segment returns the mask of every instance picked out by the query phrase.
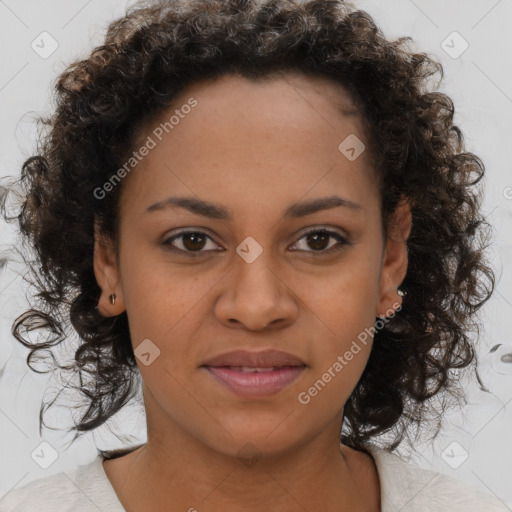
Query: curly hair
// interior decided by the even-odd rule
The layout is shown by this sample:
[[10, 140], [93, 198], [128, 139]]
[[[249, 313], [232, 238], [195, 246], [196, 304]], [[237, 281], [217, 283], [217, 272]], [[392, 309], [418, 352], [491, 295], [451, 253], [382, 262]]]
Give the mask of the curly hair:
[[[462, 132], [453, 122], [454, 104], [430, 79], [443, 77], [443, 66], [430, 55], [413, 51], [410, 36], [389, 41], [367, 13], [342, 0], [163, 0], [132, 5], [123, 17], [109, 24], [105, 39], [87, 58], [70, 64], [57, 79], [53, 114], [42, 119], [37, 155], [25, 160], [19, 180], [25, 198], [16, 216], [23, 240], [34, 252], [38, 304], [15, 319], [12, 330], [14, 337], [30, 349], [26, 363], [32, 367], [33, 357], [54, 348], [65, 339], [65, 325], [72, 325], [81, 340], [70, 366], [80, 376], [78, 388], [86, 402], [85, 412], [73, 427], [77, 433], [91, 430], [105, 423], [136, 394], [138, 371], [131, 343], [126, 312], [114, 317], [104, 317], [96, 307], [101, 293], [93, 271], [94, 227], [96, 221], [104, 235], [117, 242], [119, 221], [118, 202], [122, 183], [101, 200], [94, 193], [122, 164], [136, 147], [138, 128], [162, 112], [187, 85], [233, 72], [255, 81], [290, 70], [340, 83], [356, 102], [365, 125], [379, 183], [383, 232], [387, 237], [391, 215], [403, 196], [411, 204], [412, 228], [407, 244], [409, 264], [401, 289], [407, 293], [401, 311], [376, 333], [368, 363], [345, 406], [341, 442], [362, 451], [367, 441], [381, 434], [392, 434], [389, 446], [396, 448], [411, 425], [421, 426], [425, 418], [441, 420], [447, 405], [464, 398], [458, 370], [475, 365], [477, 378], [475, 341], [470, 339], [471, 332], [480, 330], [474, 315], [493, 293], [495, 276], [485, 257], [490, 226], [480, 213], [481, 187], [476, 187], [485, 173], [481, 158], [465, 150]], [[45, 327], [50, 334], [37, 342], [26, 339], [22, 331]], [[442, 407], [432, 404], [442, 397]]]

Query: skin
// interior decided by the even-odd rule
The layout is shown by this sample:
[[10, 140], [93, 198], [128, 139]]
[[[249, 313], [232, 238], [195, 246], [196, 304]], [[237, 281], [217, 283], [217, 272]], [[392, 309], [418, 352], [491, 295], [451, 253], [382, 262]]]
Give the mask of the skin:
[[[147, 367], [136, 359], [144, 384], [148, 443], [129, 454], [103, 463], [104, 470], [127, 511], [178, 510], [219, 511], [380, 510], [379, 478], [372, 457], [339, 444], [344, 405], [363, 372], [371, 350], [372, 340], [306, 405], [299, 403], [298, 394], [309, 389], [380, 315], [389, 315], [402, 299], [396, 292], [407, 272], [406, 240], [412, 226], [409, 204], [400, 203], [387, 241], [381, 232], [380, 199], [367, 151], [351, 162], [337, 148], [350, 133], [368, 145], [361, 119], [344, 89], [328, 80], [288, 72], [258, 83], [233, 74], [195, 84], [183, 91], [170, 109], [140, 128], [141, 142], [192, 96], [199, 102], [121, 183], [119, 250], [117, 257], [111, 243], [97, 232], [94, 260], [95, 275], [102, 290], [98, 308], [106, 317], [127, 311], [133, 348], [148, 338], [161, 352]], [[273, 347], [300, 357], [308, 366], [297, 380], [276, 394], [260, 399], [240, 398], [199, 367], [205, 359], [236, 349], [259, 351]], [[222, 205], [232, 213], [231, 221], [206, 218], [176, 206], [147, 213], [147, 207], [171, 196], [190, 196]], [[362, 205], [360, 211], [338, 206], [290, 220], [283, 217], [284, 210], [291, 205], [335, 194]], [[340, 243], [332, 235], [321, 244], [303, 235], [311, 228], [326, 228], [351, 242], [328, 256], [324, 251]], [[236, 247], [250, 235], [264, 250], [251, 264], [237, 254]], [[183, 228], [209, 235], [201, 244], [184, 237], [174, 239], [175, 253], [162, 243]], [[259, 458], [252, 466], [241, 460], [240, 451], [248, 442]], [[194, 250], [203, 252], [197, 258], [178, 251]], [[116, 293], [115, 305], [109, 303], [110, 293]]]

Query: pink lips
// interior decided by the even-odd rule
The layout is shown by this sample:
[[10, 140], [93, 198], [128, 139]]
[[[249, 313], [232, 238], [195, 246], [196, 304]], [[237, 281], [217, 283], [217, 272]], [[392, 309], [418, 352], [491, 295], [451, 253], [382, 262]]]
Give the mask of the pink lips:
[[285, 352], [274, 350], [268, 350], [261, 352], [252, 352], [239, 350], [219, 355], [208, 360], [201, 365], [218, 381], [230, 389], [236, 394], [248, 398], [256, 398], [274, 394], [290, 384], [303, 372], [306, 366], [304, 362], [295, 356]]

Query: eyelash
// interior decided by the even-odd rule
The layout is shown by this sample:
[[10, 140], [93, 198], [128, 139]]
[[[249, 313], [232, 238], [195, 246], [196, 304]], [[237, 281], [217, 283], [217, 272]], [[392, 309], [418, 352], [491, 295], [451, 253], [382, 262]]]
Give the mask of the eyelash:
[[[304, 233], [298, 240], [299, 241], [311, 234], [317, 233], [321, 233], [329, 236], [329, 238], [335, 238], [339, 243], [328, 249], [316, 251], [311, 250], [302, 252], [312, 253], [314, 257], [319, 257], [329, 255], [337, 252], [343, 249], [345, 246], [350, 245], [349, 241], [338, 233], [327, 229], [316, 228]], [[166, 239], [162, 243], [162, 245], [166, 246], [166, 249], [173, 252], [178, 252], [193, 257], [199, 257], [210, 251], [198, 250], [200, 251], [189, 251], [177, 248], [171, 245], [173, 241], [188, 234], [199, 234], [213, 241], [211, 237], [204, 232], [196, 230], [187, 230], [174, 235]], [[221, 251], [212, 251], [216, 253]]]

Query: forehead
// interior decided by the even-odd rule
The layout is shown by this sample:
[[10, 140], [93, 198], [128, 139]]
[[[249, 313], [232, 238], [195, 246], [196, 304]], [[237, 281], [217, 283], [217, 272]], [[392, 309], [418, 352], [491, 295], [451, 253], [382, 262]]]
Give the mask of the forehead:
[[170, 106], [152, 115], [139, 126], [137, 132], [139, 139], [152, 131], [159, 123], [164, 123], [192, 97], [198, 101], [201, 109], [195, 108], [194, 119], [204, 121], [209, 115], [223, 113], [219, 121], [225, 118], [230, 122], [229, 114], [239, 115], [238, 124], [248, 117], [253, 121], [268, 121], [269, 115], [275, 119], [278, 115], [284, 116], [283, 121], [299, 120], [313, 122], [311, 115], [319, 116], [322, 121], [334, 131], [337, 127], [332, 118], [338, 121], [340, 116], [357, 124], [362, 121], [361, 107], [346, 87], [336, 81], [318, 76], [311, 76], [296, 70], [285, 71], [280, 70], [258, 78], [249, 78], [236, 73], [229, 73], [213, 78], [199, 80], [185, 87], [172, 101]]
[[202, 92], [205, 100], [212, 97], [217, 101], [226, 94], [230, 95], [258, 97], [260, 101], [265, 101], [265, 97], [272, 98], [279, 100], [304, 99], [304, 94], [308, 95], [310, 100], [316, 96], [317, 100], [325, 99], [345, 114], [357, 113], [357, 103], [346, 87], [334, 80], [315, 75], [311, 75], [299, 70], [277, 70], [258, 77], [248, 77], [237, 72], [226, 73], [218, 77], [200, 80], [188, 86], [180, 95], [185, 97], [190, 94]]
[[[331, 196], [334, 189], [358, 203], [372, 186], [369, 162], [365, 150], [355, 161], [350, 161], [338, 148], [347, 138], [353, 137], [367, 145], [362, 119], [350, 94], [340, 85], [329, 80], [295, 73], [279, 73], [263, 80], [253, 80], [234, 74], [195, 83], [184, 90], [175, 98], [172, 105], [144, 124], [139, 133], [139, 143], [152, 139], [155, 144], [129, 177], [128, 192], [131, 201], [145, 202], [161, 200], [166, 193], [178, 191], [203, 197], [230, 197], [232, 204], [243, 206], [249, 196], [262, 202], [274, 200], [290, 202], [293, 197], [298, 200], [309, 191]], [[189, 109], [192, 99], [196, 105]], [[129, 191], [137, 191], [136, 198]]]

